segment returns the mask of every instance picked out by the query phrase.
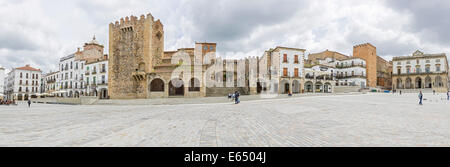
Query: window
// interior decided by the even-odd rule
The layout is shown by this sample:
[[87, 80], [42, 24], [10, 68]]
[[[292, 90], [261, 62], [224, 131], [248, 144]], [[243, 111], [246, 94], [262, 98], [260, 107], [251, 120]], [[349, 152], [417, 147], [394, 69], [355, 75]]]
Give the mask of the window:
[[26, 85], [28, 85], [28, 79], [26, 82]]
[[26, 79], [28, 79], [28, 73], [26, 73]]
[[207, 50], [208, 48], [208, 46], [204, 46], [204, 50]]
[[19, 87], [19, 92], [22, 92], [22, 87]]
[[436, 59], [436, 62], [440, 62], [440, 59]]
[[288, 69], [287, 68], [283, 68], [283, 76], [288, 76]]
[[91, 84], [96, 84], [96, 77], [94, 75], [93, 79], [93, 83]]
[[22, 80], [21, 79], [19, 83], [20, 83], [21, 86], [22, 84]]
[[427, 74], [428, 73], [430, 72], [430, 66], [426, 66], [425, 70]]
[[439, 72], [440, 72], [440, 65], [437, 65], [436, 67], [436, 71]]
[[283, 57], [283, 62], [286, 63], [288, 62], [287, 58], [287, 54], [284, 54]]
[[295, 55], [294, 58], [294, 63], [299, 63], [298, 56], [299, 55]]
[[407, 67], [407, 74], [410, 74], [411, 70], [411, 67]]
[[213, 46], [210, 46], [210, 50], [213, 50]]
[[295, 68], [294, 71], [294, 75], [295, 77], [299, 77], [298, 68]]
[[23, 74], [21, 72], [20, 74], [20, 78], [23, 78]]
[[397, 70], [397, 74], [401, 74], [401, 68], [398, 68]]
[[105, 84], [105, 75], [102, 75], [102, 84]]

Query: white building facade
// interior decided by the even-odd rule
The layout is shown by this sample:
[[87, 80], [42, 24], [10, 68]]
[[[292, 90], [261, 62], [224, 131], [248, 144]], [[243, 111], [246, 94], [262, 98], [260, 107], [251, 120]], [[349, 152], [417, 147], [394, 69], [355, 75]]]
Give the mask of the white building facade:
[[290, 93], [294, 94], [302, 92], [302, 84], [305, 50], [303, 49], [283, 47], [278, 46], [274, 49], [271, 49], [265, 52], [261, 60], [268, 61], [266, 65], [268, 66], [267, 74], [261, 74], [264, 76], [270, 76], [268, 79], [279, 82], [272, 85], [258, 82], [258, 85], [262, 85], [262, 89], [267, 90], [266, 86], [272, 86], [275, 88], [272, 90], [280, 94], [286, 94]]
[[4, 99], [5, 98], [5, 94], [4, 89], [5, 91], [5, 69], [2, 67], [0, 67], [0, 100]]
[[365, 87], [367, 82], [366, 68], [366, 64], [365, 60], [359, 58], [355, 58], [354, 57], [340, 61], [336, 61], [334, 66], [337, 69], [333, 72], [333, 76], [336, 77], [336, 86], [358, 86]]
[[80, 49], [75, 53], [61, 58], [59, 62], [59, 71], [47, 76], [47, 85], [45, 86], [49, 91], [46, 93], [52, 93], [59, 97], [74, 98], [78, 98], [81, 96], [96, 96], [102, 99], [108, 98], [108, 87], [107, 82], [108, 78], [108, 56], [103, 54], [104, 47], [97, 42], [95, 38], [90, 42], [85, 44], [82, 52]]
[[446, 56], [444, 53], [438, 54], [425, 54], [417, 50], [412, 56], [402, 56], [393, 58], [393, 75], [392, 79], [393, 83], [393, 89], [423, 90], [421, 91], [431, 90], [439, 92], [447, 92], [449, 87], [448, 82], [449, 82], [448, 61]]
[[7, 95], [7, 99], [10, 100], [27, 100], [31, 98], [31, 97], [35, 97], [39, 95], [40, 91], [40, 85], [42, 73], [42, 71], [38, 69], [34, 68], [29, 65], [26, 65], [26, 66], [13, 69], [9, 72], [7, 77], [6, 78], [6, 87], [5, 94]]

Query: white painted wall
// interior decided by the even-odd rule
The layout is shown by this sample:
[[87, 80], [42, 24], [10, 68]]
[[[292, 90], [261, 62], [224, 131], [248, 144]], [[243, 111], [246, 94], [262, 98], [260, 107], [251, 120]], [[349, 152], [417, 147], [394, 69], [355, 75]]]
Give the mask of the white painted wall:
[[[430, 65], [430, 72], [437, 72], [436, 65], [436, 64], [440, 64], [440, 72], [444, 72], [448, 71], [448, 65], [445, 63], [447, 62], [444, 57], [442, 58], [431, 58], [425, 59], [421, 58], [421, 59], [398, 60], [394, 60], [393, 63], [393, 74], [399, 74], [397, 69], [400, 67], [401, 71], [400, 70], [400, 74], [407, 74], [407, 66], [411, 66], [411, 70], [410, 73], [412, 73], [416, 72], [416, 65], [420, 65], [420, 69], [422, 73], [426, 71], [426, 65]], [[417, 60], [420, 62], [418, 63], [417, 64]]]
[[[303, 77], [304, 60], [304, 56], [305, 56], [303, 51], [289, 49], [279, 48], [279, 50], [277, 54], [279, 54], [280, 67], [279, 72], [280, 76], [284, 75], [283, 74], [283, 69], [286, 68], [288, 69], [288, 77], [294, 77], [294, 69], [297, 68], [298, 68], [299, 72], [299, 77]], [[287, 54], [288, 63], [285, 63], [283, 62], [284, 54]], [[299, 63], [294, 63], [295, 55], [298, 55]]]
[[[0, 68], [0, 94], [5, 94], [4, 91], [5, 87], [4, 89], [5, 83], [5, 69], [1, 67]], [[2, 98], [1, 96], [0, 98]]]

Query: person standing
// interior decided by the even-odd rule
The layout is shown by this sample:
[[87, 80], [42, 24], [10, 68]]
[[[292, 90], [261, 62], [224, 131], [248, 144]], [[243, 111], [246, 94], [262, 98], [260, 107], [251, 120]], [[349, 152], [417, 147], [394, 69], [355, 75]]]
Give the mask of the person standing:
[[402, 92], [402, 91], [400, 90], [399, 92], [401, 96]]
[[420, 91], [419, 94], [419, 101], [420, 99], [419, 103], [420, 105], [424, 105], [422, 104], [423, 96], [422, 91]]
[[31, 102], [30, 98], [29, 100], [28, 98], [28, 106], [30, 109]]

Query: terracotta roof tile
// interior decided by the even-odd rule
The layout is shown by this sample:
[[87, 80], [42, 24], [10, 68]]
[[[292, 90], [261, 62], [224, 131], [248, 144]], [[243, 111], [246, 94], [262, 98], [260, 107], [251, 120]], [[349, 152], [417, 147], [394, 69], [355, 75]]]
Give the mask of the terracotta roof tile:
[[42, 70], [31, 67], [29, 65], [25, 65], [27, 66], [17, 68], [15, 68], [19, 70], [34, 71], [40, 71]]

